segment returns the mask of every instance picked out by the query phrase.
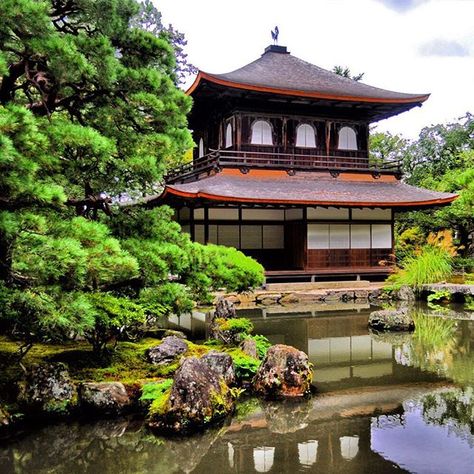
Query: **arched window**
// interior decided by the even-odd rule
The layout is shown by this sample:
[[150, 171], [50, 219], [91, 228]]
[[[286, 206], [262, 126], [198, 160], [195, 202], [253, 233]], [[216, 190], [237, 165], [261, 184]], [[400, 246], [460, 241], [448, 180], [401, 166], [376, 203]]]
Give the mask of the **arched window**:
[[356, 133], [354, 129], [350, 127], [344, 126], [339, 130], [338, 141], [338, 149], [343, 150], [358, 150], [357, 144], [357, 140]]
[[199, 143], [199, 150], [198, 155], [199, 157], [203, 157], [204, 155], [204, 143], [203, 138], [200, 138]]
[[316, 148], [316, 141], [315, 132], [312, 126], [308, 124], [299, 124], [296, 130], [296, 146], [299, 147]]
[[232, 146], [233, 145], [232, 136], [232, 127], [231, 123], [228, 123], [226, 127], [225, 142], [225, 148], [228, 148]]
[[266, 145], [273, 145], [271, 125], [267, 121], [261, 120], [256, 120], [252, 125], [252, 129], [251, 144]]

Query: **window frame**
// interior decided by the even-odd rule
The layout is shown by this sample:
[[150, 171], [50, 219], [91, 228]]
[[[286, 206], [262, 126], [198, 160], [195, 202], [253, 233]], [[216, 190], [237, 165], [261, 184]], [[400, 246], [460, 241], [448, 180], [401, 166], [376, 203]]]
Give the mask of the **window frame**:
[[[295, 147], [302, 148], [314, 149], [318, 146], [316, 130], [314, 126], [311, 124], [307, 122], [302, 122], [298, 124], [296, 128]], [[298, 144], [298, 140], [299, 132], [303, 127], [305, 128], [309, 127], [312, 131], [314, 141], [314, 145], [300, 145]], [[304, 138], [305, 144], [306, 142], [306, 135], [305, 133]]]
[[[251, 145], [264, 146], [274, 146], [273, 133], [273, 129], [272, 125], [270, 121], [265, 119], [257, 118], [252, 122], [251, 126], [250, 143]], [[271, 142], [272, 143], [264, 143], [263, 139], [264, 137], [264, 132], [262, 129], [262, 142], [254, 142], [254, 130], [255, 126], [259, 123], [266, 124], [269, 128], [270, 135], [269, 135]]]

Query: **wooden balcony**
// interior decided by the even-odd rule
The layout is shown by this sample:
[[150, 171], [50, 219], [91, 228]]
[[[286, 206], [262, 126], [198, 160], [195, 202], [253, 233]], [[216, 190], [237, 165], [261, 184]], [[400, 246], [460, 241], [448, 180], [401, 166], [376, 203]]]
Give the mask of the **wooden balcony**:
[[210, 153], [172, 170], [165, 178], [167, 183], [187, 182], [196, 180], [215, 171], [219, 171], [223, 168], [238, 168], [245, 174], [251, 169], [265, 169], [286, 170], [289, 174], [299, 171], [326, 171], [335, 176], [342, 172], [372, 173], [375, 179], [383, 174], [395, 175], [397, 179], [401, 179], [401, 161], [370, 162], [367, 151], [352, 151], [329, 155], [318, 154], [318, 150], [310, 149], [299, 149], [283, 150], [279, 147], [267, 147], [259, 146], [252, 149], [228, 149], [211, 150]]

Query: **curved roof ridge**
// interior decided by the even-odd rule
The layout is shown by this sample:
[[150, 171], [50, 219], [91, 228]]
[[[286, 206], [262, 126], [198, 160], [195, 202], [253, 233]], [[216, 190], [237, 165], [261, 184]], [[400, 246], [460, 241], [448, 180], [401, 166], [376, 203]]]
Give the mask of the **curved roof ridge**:
[[344, 77], [301, 59], [290, 54], [268, 50], [261, 57], [242, 67], [230, 72], [217, 74], [200, 71], [194, 83], [187, 92], [191, 94], [197, 87], [200, 81], [204, 79], [219, 84], [231, 87], [284, 94], [345, 100], [353, 100], [409, 103], [416, 102], [424, 102], [430, 94], [411, 94], [392, 91], [373, 86]]

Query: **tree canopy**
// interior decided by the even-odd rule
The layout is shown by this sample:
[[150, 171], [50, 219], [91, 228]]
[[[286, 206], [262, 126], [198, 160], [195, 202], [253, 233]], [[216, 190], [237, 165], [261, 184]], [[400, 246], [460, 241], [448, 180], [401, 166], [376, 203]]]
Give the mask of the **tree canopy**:
[[[230, 260], [226, 250], [206, 248], [192, 243], [186, 233], [182, 235], [169, 210], [122, 209], [119, 204], [157, 191], [166, 168], [179, 161], [193, 144], [185, 119], [192, 102], [176, 85], [188, 66], [183, 50], [184, 37], [171, 27], [163, 28], [161, 17], [149, 1], [142, 4], [132, 0], [5, 0], [0, 11], [0, 293], [5, 303], [0, 316], [11, 332], [25, 338], [62, 337], [75, 332], [88, 336], [98, 350], [109, 337], [117, 337], [125, 326], [173, 309], [189, 308], [191, 300], [224, 283], [237, 286], [235, 275], [224, 274], [222, 266]], [[262, 268], [240, 254], [232, 268], [251, 265], [242, 284], [255, 284], [261, 278]], [[213, 274], [202, 264], [211, 260], [215, 256]]]

